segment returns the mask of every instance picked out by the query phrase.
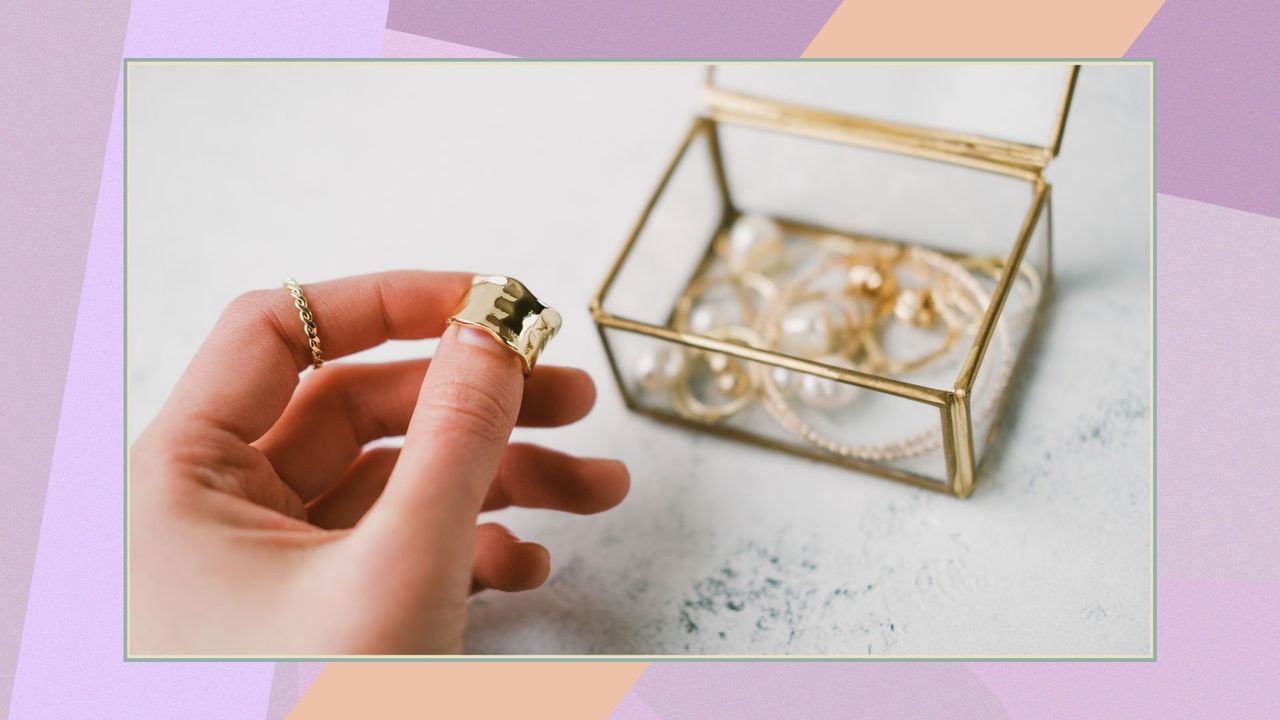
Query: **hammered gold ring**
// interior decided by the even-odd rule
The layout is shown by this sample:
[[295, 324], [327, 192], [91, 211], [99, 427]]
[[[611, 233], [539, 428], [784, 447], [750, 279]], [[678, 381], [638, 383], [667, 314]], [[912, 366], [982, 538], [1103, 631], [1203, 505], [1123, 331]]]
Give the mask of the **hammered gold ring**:
[[314, 317], [301, 285], [294, 278], [290, 278], [284, 282], [284, 286], [289, 292], [292, 297], [301, 319], [311, 355], [313, 368], [320, 368], [323, 363], [324, 359], [317, 327]]
[[540, 354], [550, 340], [560, 329], [561, 317], [557, 311], [543, 304], [520, 282], [510, 277], [477, 275], [472, 278], [470, 290], [461, 308], [450, 317], [448, 323], [481, 329], [519, 356], [526, 376], [532, 371]]

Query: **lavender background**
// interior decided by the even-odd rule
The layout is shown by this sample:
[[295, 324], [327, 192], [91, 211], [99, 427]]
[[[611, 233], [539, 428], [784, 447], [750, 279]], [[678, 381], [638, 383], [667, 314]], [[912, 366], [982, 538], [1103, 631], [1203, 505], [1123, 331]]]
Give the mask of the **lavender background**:
[[[1280, 27], [1280, 7], [1266, 0], [1223, 2], [1168, 0], [1128, 53], [1158, 60], [1157, 288], [1158, 627], [1156, 663], [876, 664], [653, 664], [614, 713], [621, 718], [771, 714], [996, 717], [1262, 717], [1280, 714], [1272, 679], [1280, 622], [1280, 540], [1272, 530], [1280, 502], [1270, 486], [1280, 465], [1280, 417], [1274, 409], [1280, 379], [1280, 330], [1274, 314], [1274, 274], [1280, 266], [1279, 96], [1275, 91], [1274, 40]], [[390, 21], [409, 17], [408, 3], [311, 2], [102, 2], [93, 4], [10, 0], [0, 8], [0, 305], [4, 473], [0, 488], [4, 574], [0, 581], [0, 693], [13, 717], [282, 717], [314, 676], [315, 666], [256, 664], [148, 664], [122, 662], [122, 218], [121, 115], [118, 59], [122, 56], [373, 56], [392, 51]], [[570, 5], [534, 40], [516, 47], [510, 33], [428, 23], [391, 29], [428, 35], [442, 54], [590, 55], [604, 15], [584, 16]], [[673, 55], [797, 53], [804, 45], [764, 14], [757, 21], [713, 22], [650, 52]], [[794, 11], [795, 22], [816, 31], [832, 8], [815, 2]], [[495, 12], [481, 19], [496, 26], [511, 21]], [[471, 23], [464, 13], [441, 18]]]

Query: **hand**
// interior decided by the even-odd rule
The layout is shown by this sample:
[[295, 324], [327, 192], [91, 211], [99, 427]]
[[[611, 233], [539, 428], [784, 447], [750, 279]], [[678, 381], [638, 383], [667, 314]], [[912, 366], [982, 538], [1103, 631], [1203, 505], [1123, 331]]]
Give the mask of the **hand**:
[[[630, 487], [626, 468], [618, 461], [577, 458], [532, 445], [507, 444], [513, 425], [558, 426], [583, 418], [595, 401], [594, 385], [580, 370], [540, 366], [525, 380], [518, 356], [481, 331], [445, 325], [469, 287], [470, 275], [403, 271], [341, 279], [305, 286], [327, 358], [341, 357], [392, 339], [442, 337], [432, 360], [371, 364], [326, 364], [299, 384], [299, 372], [311, 364], [303, 329], [289, 294], [283, 289], [248, 293], [230, 304], [193, 359], [166, 404], [131, 450], [129, 484], [129, 654], [252, 655], [451, 653], [462, 651], [469, 594], [487, 588], [514, 592], [538, 587], [549, 574], [549, 553], [540, 545], [520, 541], [499, 524], [476, 525], [478, 513], [514, 505], [589, 514], [619, 503]], [[404, 434], [403, 448], [364, 449], [371, 440]]]

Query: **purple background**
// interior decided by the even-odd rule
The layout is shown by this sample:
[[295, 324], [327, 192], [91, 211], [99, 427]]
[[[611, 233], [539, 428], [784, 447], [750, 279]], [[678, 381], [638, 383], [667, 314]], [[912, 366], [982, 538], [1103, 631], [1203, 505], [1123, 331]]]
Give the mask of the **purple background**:
[[[725, 11], [725, 3], [635, 2], [624, 15], [607, 4], [576, 2], [550, 8], [517, 3], [480, 15], [470, 3], [270, 2], [58, 2], [10, 1], [0, 6], [0, 343], [4, 467], [0, 490], [4, 574], [0, 581], [0, 697], [14, 717], [282, 717], [313, 678], [318, 666], [260, 663], [176, 664], [122, 663], [122, 210], [123, 204], [120, 57], [251, 56], [377, 56], [391, 47], [386, 28], [425, 36], [443, 54], [725, 56], [798, 55], [835, 7], [832, 1], [797, 3], [782, 16], [762, 2], [755, 13]], [[1275, 319], [1275, 274], [1280, 268], [1280, 102], [1274, 65], [1280, 10], [1268, 0], [1225, 2], [1169, 0], [1128, 53], [1158, 60], [1157, 264], [1158, 663], [1033, 663], [653, 664], [616, 710], [619, 718], [876, 714], [882, 717], [1280, 717], [1271, 669], [1280, 654], [1280, 541], [1273, 529], [1280, 503], [1271, 485], [1279, 476], [1280, 323]]]
[[386, 20], [389, 29], [521, 57], [620, 58], [632, 57], [659, 58], [798, 57], [839, 5], [840, 0], [702, 0], [649, 0], [645, 2], [600, 2], [596, 0], [559, 0], [552, 9], [548, 4], [521, 0], [495, 0], [479, 3], [468, 0], [434, 0], [430, 2], [392, 0]]

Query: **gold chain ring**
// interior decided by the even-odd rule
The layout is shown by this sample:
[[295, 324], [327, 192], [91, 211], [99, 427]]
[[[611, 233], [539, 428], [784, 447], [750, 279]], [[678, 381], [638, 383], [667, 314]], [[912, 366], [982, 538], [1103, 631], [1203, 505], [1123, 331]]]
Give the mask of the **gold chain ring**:
[[289, 292], [292, 297], [304, 327], [304, 332], [307, 338], [312, 361], [312, 366], [317, 369], [322, 366], [324, 359], [317, 327], [314, 317], [301, 285], [294, 278], [290, 278], [284, 282], [284, 286]]

